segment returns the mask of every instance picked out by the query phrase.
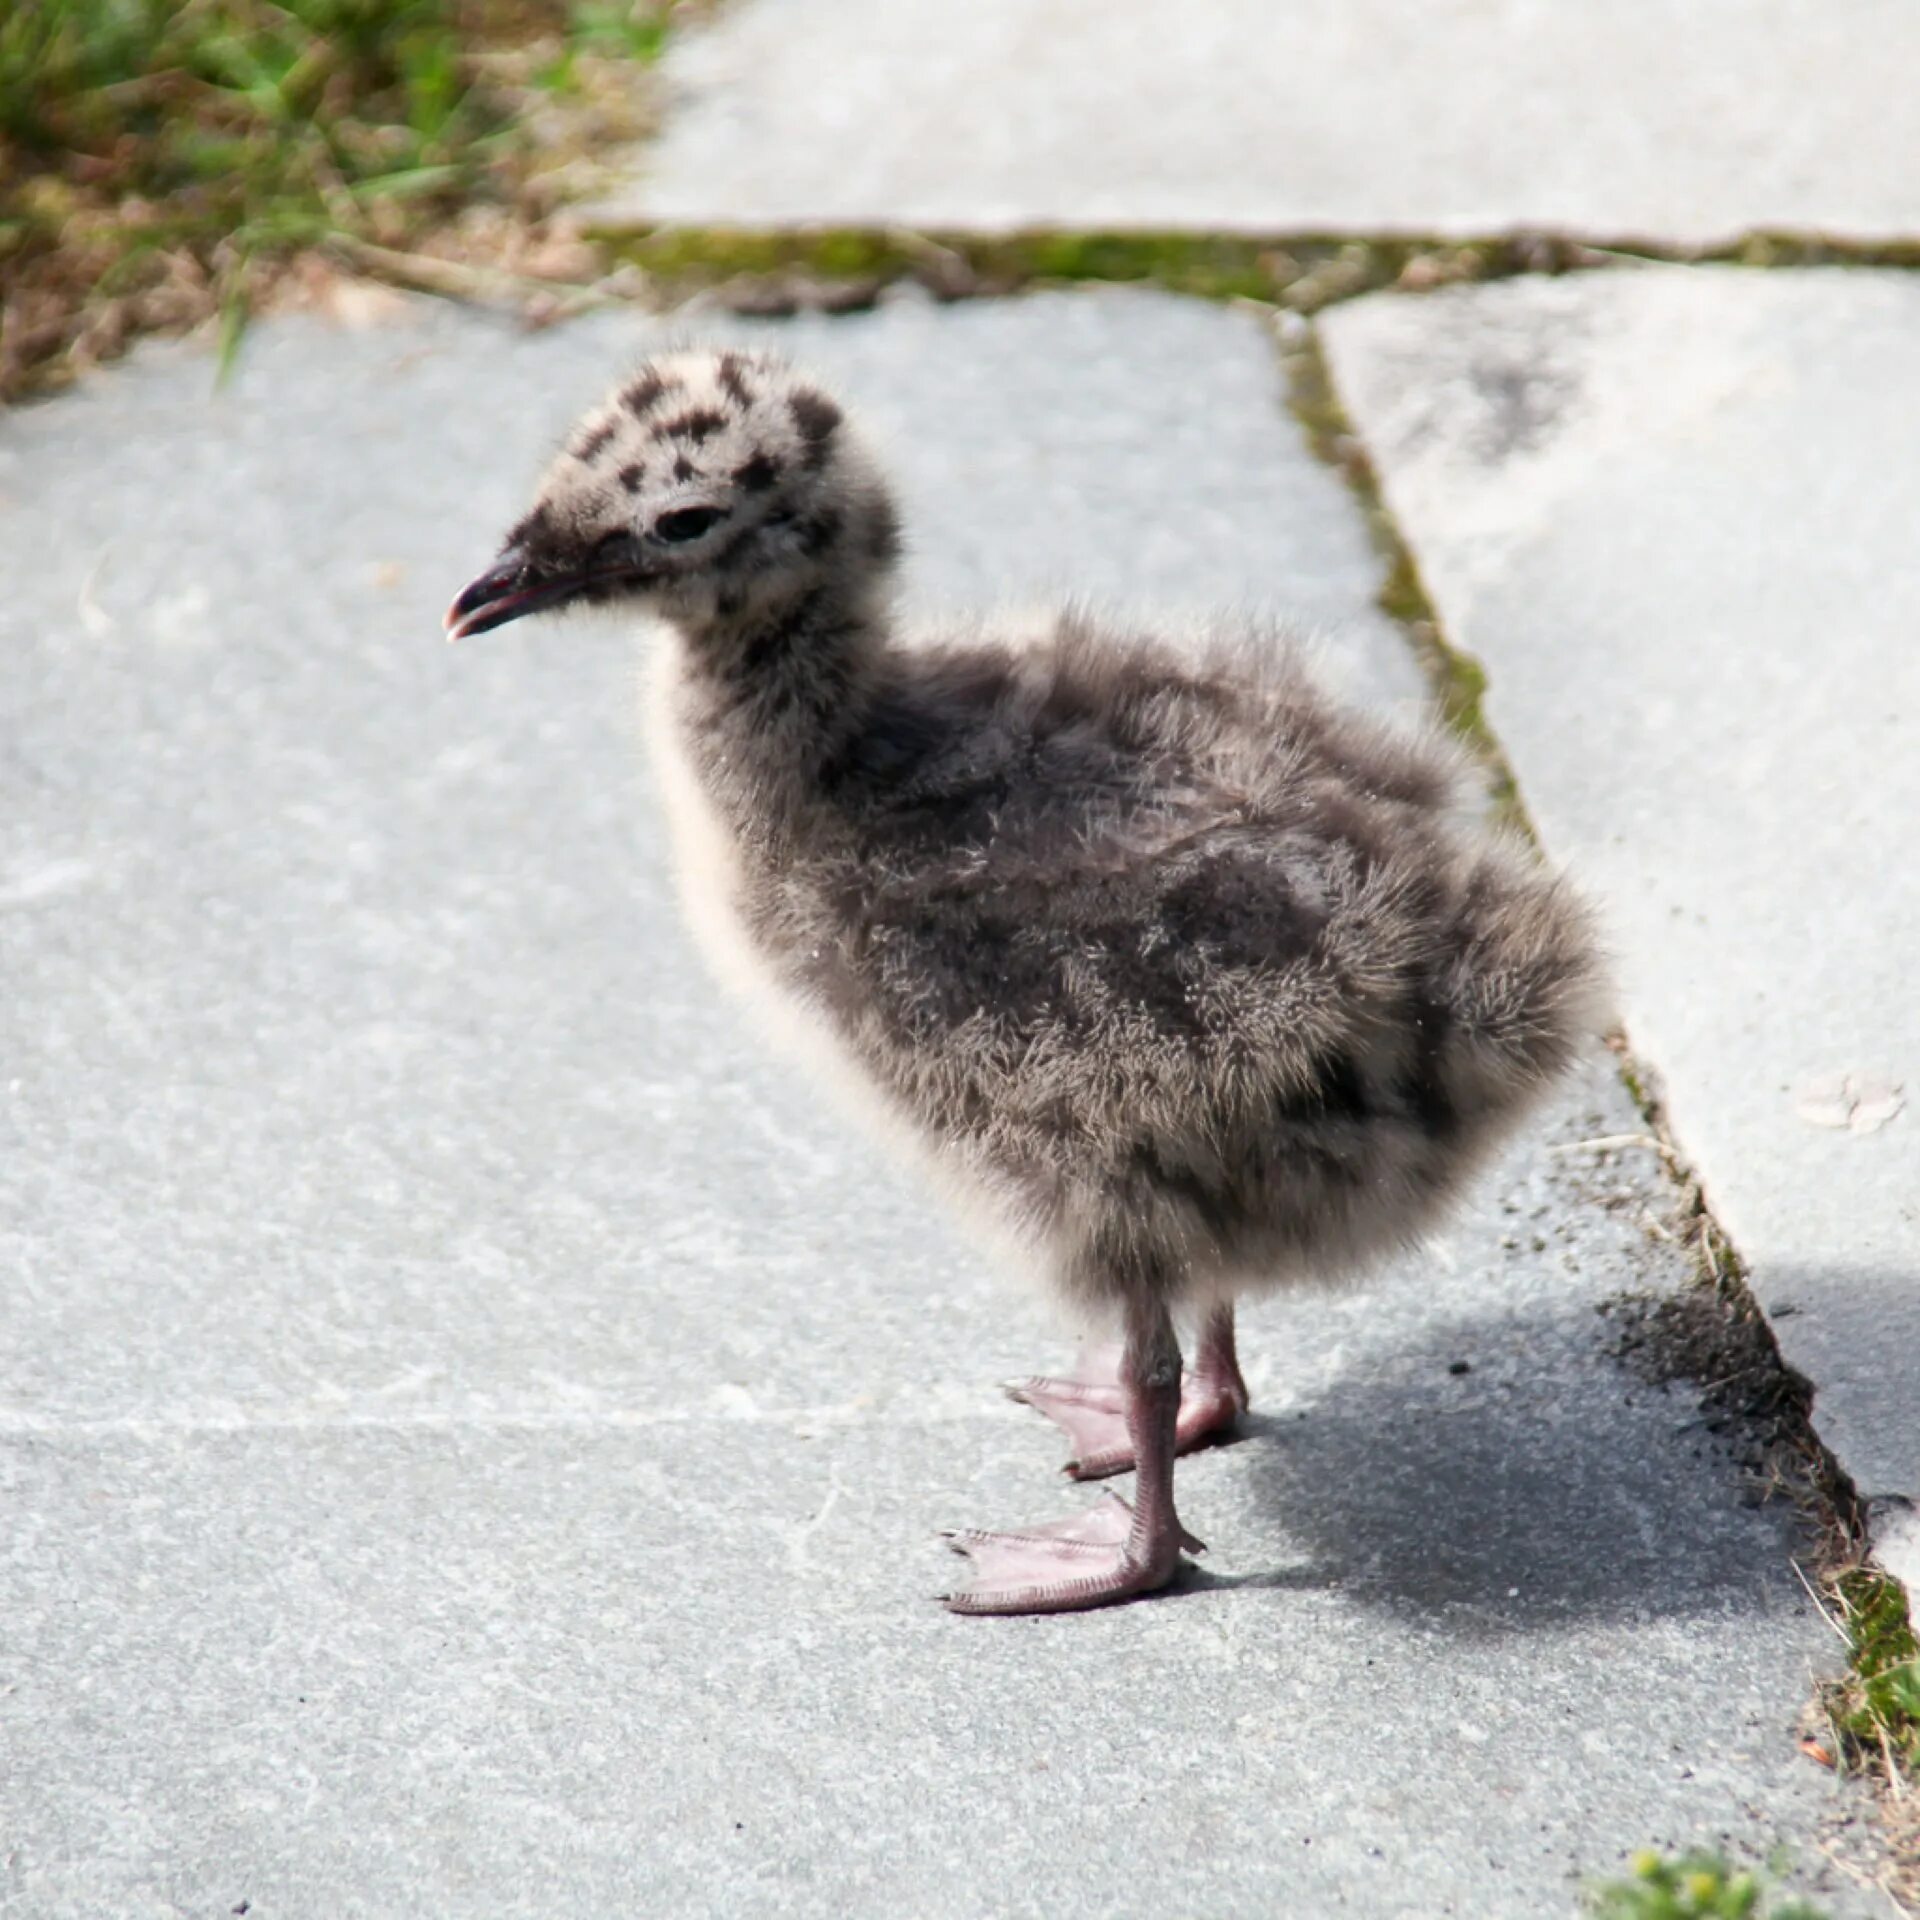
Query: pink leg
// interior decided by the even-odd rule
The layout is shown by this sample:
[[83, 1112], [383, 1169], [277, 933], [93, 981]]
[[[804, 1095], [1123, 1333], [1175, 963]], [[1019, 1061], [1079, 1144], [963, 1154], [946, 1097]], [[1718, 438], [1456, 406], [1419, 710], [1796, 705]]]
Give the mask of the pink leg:
[[947, 1535], [953, 1548], [974, 1562], [975, 1579], [945, 1599], [952, 1611], [968, 1613], [1029, 1613], [1084, 1609], [1155, 1590], [1174, 1578], [1182, 1553], [1205, 1550], [1179, 1523], [1172, 1494], [1180, 1404], [1180, 1351], [1166, 1309], [1154, 1304], [1131, 1310], [1120, 1371], [1127, 1429], [1140, 1470], [1133, 1507], [1109, 1491], [1091, 1511], [1074, 1519], [1005, 1532], [962, 1530]]
[[[1136, 1461], [1125, 1416], [1126, 1398], [1118, 1369], [1109, 1367], [1093, 1379], [1034, 1378], [1008, 1386], [1009, 1396], [1041, 1411], [1065, 1431], [1075, 1451], [1064, 1470], [1079, 1481], [1100, 1478], [1133, 1469]], [[1209, 1311], [1182, 1393], [1176, 1432], [1176, 1451], [1184, 1453], [1231, 1438], [1250, 1401], [1237, 1361], [1232, 1303], [1222, 1302]]]

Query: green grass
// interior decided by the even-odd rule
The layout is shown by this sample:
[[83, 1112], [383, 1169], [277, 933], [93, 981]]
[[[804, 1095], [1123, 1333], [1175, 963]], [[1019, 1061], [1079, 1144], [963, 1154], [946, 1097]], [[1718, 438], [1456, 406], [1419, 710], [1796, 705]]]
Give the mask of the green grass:
[[621, 0], [575, 0], [568, 10], [567, 32], [556, 56], [536, 69], [536, 83], [550, 90], [568, 90], [580, 83], [582, 59], [596, 57], [649, 64], [657, 60], [665, 47], [669, 29], [666, 10], [633, 6]]
[[478, 81], [469, 52], [490, 26], [486, 7], [399, 0], [26, 0], [0, 22], [0, 135], [28, 182], [24, 209], [9, 209], [10, 222], [58, 217], [64, 199], [97, 190], [165, 205], [170, 233], [206, 233], [250, 246], [314, 237], [382, 200], [432, 199], [474, 190], [511, 131], [504, 103]]
[[[258, 269], [336, 235], [389, 248], [413, 246], [479, 202], [526, 217], [539, 210], [529, 189], [545, 159], [523, 126], [527, 107], [544, 97], [562, 105], [621, 88], [662, 50], [676, 0], [17, 0], [0, 7], [0, 271], [9, 281], [9, 328], [0, 342], [0, 398], [84, 336], [106, 303], [152, 298], [164, 281], [181, 313], [200, 318], [215, 303], [242, 318]], [[134, 311], [133, 331], [152, 319]]]
[[1631, 1861], [1631, 1878], [1597, 1887], [1590, 1896], [1590, 1912], [1599, 1920], [1826, 1920], [1819, 1910], [1799, 1900], [1769, 1905], [1762, 1881], [1752, 1873], [1736, 1871], [1716, 1855], [1689, 1854], [1668, 1860], [1648, 1851]]

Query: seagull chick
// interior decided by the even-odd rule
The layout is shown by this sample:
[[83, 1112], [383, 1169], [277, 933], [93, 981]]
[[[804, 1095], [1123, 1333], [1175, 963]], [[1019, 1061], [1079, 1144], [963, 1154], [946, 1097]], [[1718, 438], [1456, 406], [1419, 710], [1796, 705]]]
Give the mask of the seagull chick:
[[[1473, 824], [1453, 749], [1332, 705], [1276, 630], [1224, 619], [1196, 642], [1063, 610], [1041, 632], [904, 634], [891, 602], [900, 523], [882, 475], [835, 400], [773, 356], [722, 350], [657, 357], [581, 423], [492, 566], [456, 597], [446, 621], [453, 638], [582, 601], [652, 615], [662, 633], [651, 705], [688, 914], [711, 959], [950, 1189], [1085, 1317], [1118, 1333], [1115, 1364], [1011, 1389], [1066, 1430], [1080, 1480], [1137, 1470], [1134, 1502], [1111, 1495], [1070, 1521], [949, 1536], [974, 1565], [956, 1612], [1018, 1613], [1086, 1608], [1162, 1588], [1198, 1546], [1174, 1508], [1175, 1455], [1229, 1435], [1248, 1407], [1233, 1334], [1236, 1297], [1350, 1274], [1416, 1239], [1579, 1049], [1602, 1015], [1602, 969], [1588, 911], [1521, 847]], [[1177, 1325], [1197, 1336], [1185, 1378]]]

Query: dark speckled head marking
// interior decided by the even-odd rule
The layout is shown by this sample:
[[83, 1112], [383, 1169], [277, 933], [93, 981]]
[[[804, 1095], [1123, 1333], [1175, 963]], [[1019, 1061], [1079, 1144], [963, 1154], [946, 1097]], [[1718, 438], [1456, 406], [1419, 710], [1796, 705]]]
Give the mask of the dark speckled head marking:
[[655, 439], [680, 441], [698, 447], [726, 426], [728, 416], [711, 408], [696, 408], [677, 416], [660, 421], [654, 428]]
[[781, 468], [778, 461], [765, 452], [756, 452], [734, 470], [733, 479], [748, 493], [763, 493], [773, 487], [781, 477]]
[[638, 376], [619, 396], [619, 403], [636, 418], [643, 418], [670, 388], [669, 383], [662, 375], [650, 369]]
[[805, 456], [808, 466], [817, 468], [827, 459], [831, 440], [842, 422], [841, 410], [829, 398], [813, 389], [803, 388], [792, 394], [790, 405], [795, 423], [806, 449]]
[[898, 518], [880, 477], [836, 402], [769, 354], [732, 349], [665, 353], [644, 366], [580, 423], [545, 477], [534, 513], [515, 528], [514, 612], [571, 601], [641, 602], [691, 635], [763, 620], [821, 590], [850, 605], [877, 597], [898, 551]]
[[752, 404], [755, 395], [746, 378], [742, 356], [735, 352], [722, 352], [716, 359], [716, 372], [719, 383], [729, 400], [737, 406], [744, 409]]

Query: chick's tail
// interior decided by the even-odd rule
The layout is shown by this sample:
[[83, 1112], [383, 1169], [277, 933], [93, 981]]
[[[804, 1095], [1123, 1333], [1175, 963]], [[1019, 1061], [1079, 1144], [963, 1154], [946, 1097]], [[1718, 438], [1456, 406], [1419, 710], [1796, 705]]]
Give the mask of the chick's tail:
[[1466, 1116], [1516, 1112], [1568, 1068], [1612, 1016], [1614, 995], [1594, 912], [1566, 881], [1543, 873], [1524, 850], [1504, 844], [1476, 851], [1462, 876], [1451, 938], [1437, 967], [1431, 990], [1442, 1030], [1439, 1064], [1455, 1111]]

